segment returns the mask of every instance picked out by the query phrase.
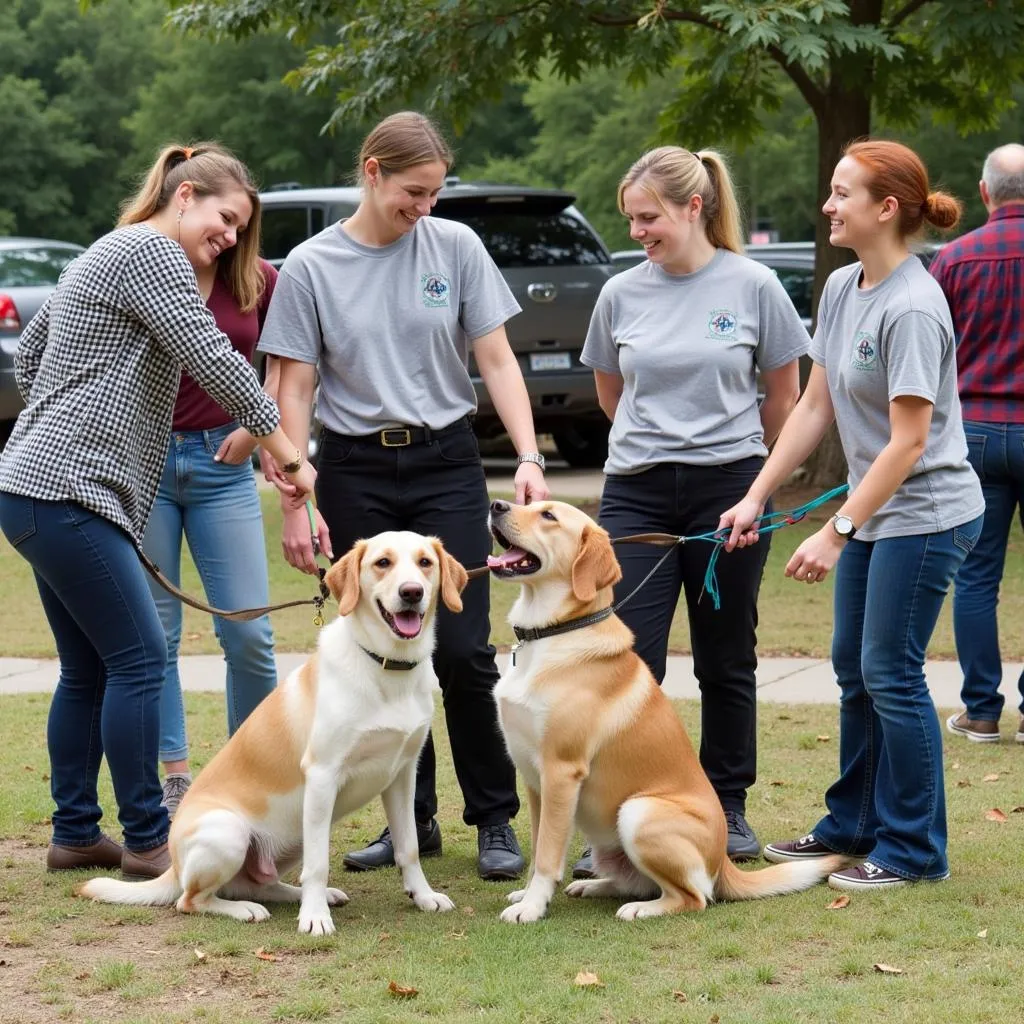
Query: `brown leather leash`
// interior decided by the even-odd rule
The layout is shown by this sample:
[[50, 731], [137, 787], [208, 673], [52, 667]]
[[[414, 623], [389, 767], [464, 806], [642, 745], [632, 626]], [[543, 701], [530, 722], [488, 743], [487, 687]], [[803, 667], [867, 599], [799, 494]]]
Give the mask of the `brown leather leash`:
[[215, 608], [190, 596], [178, 588], [161, 572], [159, 568], [140, 548], [136, 548], [137, 555], [145, 568], [160, 586], [181, 602], [200, 611], [212, 614], [231, 621], [250, 621], [272, 612], [293, 607], [312, 605], [316, 607], [314, 625], [323, 625], [322, 608], [331, 594], [324, 581], [326, 570], [320, 566], [318, 571], [320, 592], [318, 596], [308, 599], [299, 599], [263, 607], [243, 609], [231, 611]]
[[[643, 543], [666, 547], [673, 546], [685, 542], [685, 538], [674, 535], [662, 533], [646, 533], [626, 536], [612, 539], [611, 544], [634, 543]], [[467, 574], [470, 581], [481, 577], [490, 573], [490, 569], [486, 565], [468, 570]]]

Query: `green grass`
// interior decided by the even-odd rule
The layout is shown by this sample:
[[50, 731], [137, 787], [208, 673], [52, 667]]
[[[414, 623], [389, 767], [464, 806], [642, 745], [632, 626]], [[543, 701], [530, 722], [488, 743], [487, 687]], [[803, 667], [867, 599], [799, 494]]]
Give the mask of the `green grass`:
[[[335, 825], [332, 841], [332, 884], [343, 887], [353, 902], [334, 913], [337, 934], [312, 940], [295, 932], [295, 907], [277, 905], [269, 922], [247, 926], [223, 918], [183, 917], [168, 909], [123, 908], [81, 902], [72, 893], [85, 874], [47, 875], [41, 866], [50, 828], [44, 739], [47, 695], [3, 697], [5, 743], [0, 751], [0, 864], [5, 885], [0, 895], [0, 1021], [9, 1024], [64, 1020], [100, 1024], [264, 1024], [294, 1021], [566, 1024], [628, 1021], [741, 1024], [860, 1024], [867, 1019], [896, 1024], [1000, 1024], [1020, 1018], [1020, 966], [1024, 953], [1020, 919], [1024, 890], [1020, 861], [1024, 832], [1021, 747], [949, 741], [945, 754], [953, 879], [938, 885], [854, 897], [844, 910], [826, 909], [836, 893], [823, 886], [796, 896], [712, 907], [706, 913], [629, 924], [614, 920], [615, 902], [554, 899], [548, 919], [534, 926], [507, 926], [496, 919], [513, 884], [484, 884], [475, 875], [475, 836], [464, 826], [442, 720], [436, 722], [444, 856], [423, 865], [432, 883], [455, 899], [457, 909], [449, 915], [426, 915], [412, 908], [394, 871], [351, 875], [341, 869], [341, 855], [375, 835], [383, 821], [378, 803]], [[836, 744], [803, 744], [801, 737], [837, 733], [834, 707], [765, 705], [760, 719], [760, 782], [750, 794], [749, 816], [764, 840], [796, 836], [814, 823], [835, 770]], [[188, 694], [188, 713], [199, 766], [212, 755], [222, 730], [222, 701], [216, 694]], [[100, 785], [107, 829], [117, 837], [112, 795], [105, 772]], [[694, 702], [677, 705], [695, 740], [699, 713]], [[596, 973], [604, 987], [580, 988], [572, 983], [580, 970]], [[402, 1000], [388, 992], [391, 981], [419, 992]], [[1007, 812], [1005, 825], [984, 819], [993, 806]], [[899, 967], [902, 975], [881, 975], [877, 963]], [[521, 840], [528, 838], [524, 812], [517, 823]], [[257, 949], [278, 959], [260, 960]]]
[[[759, 650], [763, 655], [827, 657], [832, 629], [832, 581], [812, 587], [784, 578], [782, 569], [800, 542], [832, 514], [827, 506], [801, 523], [774, 534], [759, 603]], [[0, 536], [0, 656], [55, 657], [52, 637], [43, 616], [29, 566]], [[1010, 540], [999, 613], [1002, 653], [1007, 660], [1024, 660], [1024, 538], [1014, 529]], [[273, 603], [312, 597], [317, 593], [313, 580], [285, 564], [280, 547], [280, 513], [275, 491], [261, 491]], [[282, 651], [308, 651], [315, 645], [311, 607], [275, 612], [273, 619], [277, 648]], [[185, 608], [182, 654], [220, 653], [210, 616]], [[492, 639], [501, 648], [512, 643], [512, 634], [505, 618], [518, 590], [517, 586], [491, 581]], [[929, 651], [930, 657], [951, 658], [955, 656], [951, 622], [951, 600], [947, 600]], [[677, 609], [670, 637], [670, 649], [675, 653], [689, 652], [689, 634], [684, 605]], [[183, 586], [187, 593], [202, 596], [198, 576], [186, 552], [183, 567]], [[807, 499], [805, 494], [783, 503], [789, 506]], [[591, 504], [583, 506], [594, 515], [597, 509]]]

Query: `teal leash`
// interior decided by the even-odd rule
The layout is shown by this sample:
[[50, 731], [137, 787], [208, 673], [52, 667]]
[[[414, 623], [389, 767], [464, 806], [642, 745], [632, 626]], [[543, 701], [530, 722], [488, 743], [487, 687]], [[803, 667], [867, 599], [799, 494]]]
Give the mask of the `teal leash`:
[[[701, 541], [714, 545], [705, 574], [703, 591], [711, 597], [716, 611], [722, 606], [716, 571], [717, 562], [731, 531], [731, 527], [695, 535], [674, 537], [674, 543], [633, 591], [614, 606], [616, 612], [635, 596], [664, 563], [679, 545]], [[794, 509], [764, 514], [757, 519], [760, 533], [772, 532], [801, 521], [810, 512], [828, 502], [847, 493], [848, 485], [844, 484], [829, 491]], [[613, 543], [636, 542], [633, 537], [613, 538]]]

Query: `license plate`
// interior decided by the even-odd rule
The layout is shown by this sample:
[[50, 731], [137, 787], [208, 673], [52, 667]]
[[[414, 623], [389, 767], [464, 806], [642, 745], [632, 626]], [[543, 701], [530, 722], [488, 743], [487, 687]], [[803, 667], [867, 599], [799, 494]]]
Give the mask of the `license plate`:
[[569, 352], [554, 352], [550, 353], [530, 353], [530, 368], [532, 372], [539, 372], [561, 370], [567, 370], [571, 368], [571, 357]]

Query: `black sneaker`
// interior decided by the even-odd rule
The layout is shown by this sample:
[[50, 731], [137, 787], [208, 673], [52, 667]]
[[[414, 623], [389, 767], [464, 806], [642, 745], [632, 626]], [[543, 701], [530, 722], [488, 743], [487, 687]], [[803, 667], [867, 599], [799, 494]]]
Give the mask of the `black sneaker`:
[[481, 878], [487, 880], [511, 880], [517, 878], [523, 871], [525, 864], [515, 833], [508, 823], [479, 826], [478, 831], [478, 873]]
[[[378, 838], [363, 849], [346, 854], [342, 860], [346, 869], [352, 871], [366, 871], [395, 865], [394, 848], [389, 827], [385, 828]], [[420, 858], [426, 858], [440, 855], [442, 851], [442, 842], [440, 829], [436, 819], [432, 819], [427, 824], [416, 823]]]
[[725, 810], [728, 833], [727, 854], [731, 860], [736, 862], [752, 860], [758, 858], [761, 854], [761, 847], [756, 835], [745, 819], [743, 813], [733, 810]]
[[795, 840], [770, 843], [763, 848], [763, 857], [771, 863], [782, 863], [805, 860], [834, 855], [835, 851], [818, 842], [812, 833]]
[[592, 879], [596, 877], [596, 871], [593, 859], [592, 848], [588, 846], [583, 850], [582, 855], [573, 867], [572, 872], [573, 879]]
[[[828, 883], [831, 888], [852, 892], [871, 890], [894, 888], [911, 884], [910, 880], [896, 874], [869, 861], [865, 861], [860, 864], [851, 866], [828, 875]], [[944, 877], [949, 878], [948, 872]]]

